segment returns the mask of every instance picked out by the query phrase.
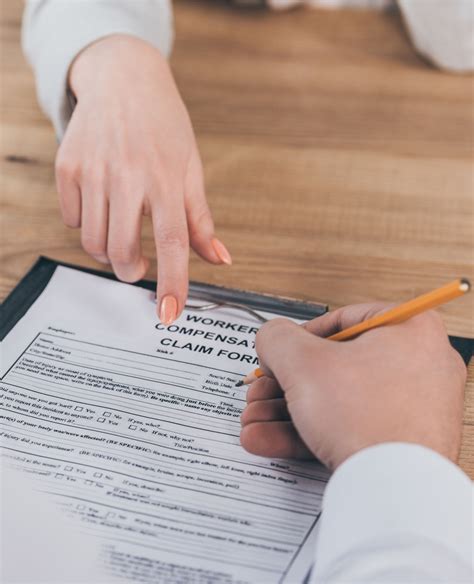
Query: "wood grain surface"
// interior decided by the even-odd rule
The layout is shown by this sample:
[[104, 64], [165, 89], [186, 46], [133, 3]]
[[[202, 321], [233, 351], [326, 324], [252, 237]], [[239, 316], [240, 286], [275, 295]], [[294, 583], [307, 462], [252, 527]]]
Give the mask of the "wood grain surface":
[[[296, 10], [286, 13], [236, 9], [224, 1], [181, 1], [175, 2], [176, 38], [172, 66], [195, 128], [204, 163], [208, 196], [219, 234], [234, 255], [232, 268], [214, 268], [191, 256], [191, 275], [193, 279], [326, 302], [332, 307], [363, 301], [400, 301], [429, 290], [459, 276], [473, 277], [473, 78], [437, 71], [414, 53], [398, 14], [357, 11], [335, 12]], [[1, 185], [2, 201], [0, 294], [3, 299], [40, 254], [97, 268], [97, 264], [80, 250], [79, 233], [62, 226], [56, 199], [53, 164], [57, 145], [52, 128], [37, 106], [32, 75], [20, 50], [21, 0], [3, 0], [1, 18]], [[440, 309], [450, 333], [474, 337], [473, 294]], [[474, 479], [474, 369], [471, 364], [466, 393], [465, 418], [461, 465]], [[154, 257], [150, 225], [144, 226], [145, 250]]]

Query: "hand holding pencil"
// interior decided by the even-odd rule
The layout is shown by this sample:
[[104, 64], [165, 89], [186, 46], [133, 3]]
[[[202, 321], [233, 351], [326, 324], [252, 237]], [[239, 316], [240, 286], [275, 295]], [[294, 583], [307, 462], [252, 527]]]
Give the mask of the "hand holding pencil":
[[241, 444], [249, 451], [258, 455], [283, 458], [318, 458], [332, 470], [359, 450], [384, 442], [413, 442], [430, 448], [455, 461], [460, 447], [463, 394], [466, 375], [466, 368], [459, 354], [451, 347], [441, 318], [431, 310], [393, 326], [381, 326], [358, 336], [350, 343], [329, 341], [328, 337], [389, 313], [393, 310], [387, 304], [375, 303], [344, 307], [317, 318], [302, 327], [286, 319], [276, 319], [264, 325], [257, 335], [257, 352], [265, 375], [252, 384], [247, 393], [247, 406], [242, 415]]
[[[457, 279], [439, 288], [415, 298], [400, 305], [394, 307], [377, 315], [357, 323], [352, 326], [324, 336], [329, 340], [338, 341], [346, 341], [354, 338], [366, 331], [382, 326], [400, 323], [426, 311], [446, 303], [468, 292], [471, 287], [469, 280], [465, 279]], [[247, 385], [266, 374], [261, 368], [257, 368], [255, 371], [245, 377], [236, 384], [238, 386]]]

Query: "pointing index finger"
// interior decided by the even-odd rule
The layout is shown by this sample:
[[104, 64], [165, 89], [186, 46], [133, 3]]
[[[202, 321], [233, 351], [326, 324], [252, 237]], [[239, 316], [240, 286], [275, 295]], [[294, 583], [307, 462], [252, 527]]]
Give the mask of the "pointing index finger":
[[155, 205], [152, 209], [153, 228], [158, 262], [158, 281], [157, 285], [158, 315], [163, 324], [169, 324], [175, 320], [183, 310], [186, 300], [188, 288], [188, 275], [189, 241], [184, 205], [181, 196], [177, 198], [159, 206]]

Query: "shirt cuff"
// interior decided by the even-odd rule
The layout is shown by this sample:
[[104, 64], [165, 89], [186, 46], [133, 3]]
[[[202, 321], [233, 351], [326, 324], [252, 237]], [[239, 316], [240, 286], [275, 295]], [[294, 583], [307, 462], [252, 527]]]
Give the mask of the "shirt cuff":
[[366, 541], [389, 541], [401, 535], [405, 538], [422, 538], [436, 543], [448, 550], [467, 566], [472, 566], [473, 534], [472, 530], [473, 510], [473, 488], [470, 480], [459, 467], [430, 449], [414, 444], [388, 443], [367, 448], [352, 456], [337, 469], [329, 481], [323, 500], [323, 508], [317, 545], [314, 573], [315, 578], [328, 572], [337, 560]]
[[443, 0], [398, 0], [401, 11], [415, 46], [419, 53], [436, 65], [441, 68], [461, 73], [469, 72], [474, 70], [474, 10], [472, 0], [451, 0], [447, 2]]
[[145, 0], [138, 2], [131, 2], [127, 0], [104, 0], [97, 2], [51, 0], [47, 2], [28, 2], [23, 21], [23, 44], [24, 50], [35, 72], [38, 97], [42, 109], [51, 120], [60, 140], [63, 136], [68, 122], [72, 113], [73, 105], [67, 94], [67, 81], [69, 68], [75, 57], [88, 45], [101, 38], [114, 34], [129, 34], [149, 42], [166, 56], [170, 53], [173, 33], [171, 5], [168, 0]]

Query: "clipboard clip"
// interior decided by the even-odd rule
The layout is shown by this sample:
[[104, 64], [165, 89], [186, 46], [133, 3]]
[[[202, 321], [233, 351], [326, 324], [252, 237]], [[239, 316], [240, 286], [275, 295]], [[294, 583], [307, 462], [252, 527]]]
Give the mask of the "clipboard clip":
[[226, 302], [215, 302], [202, 305], [197, 305], [191, 304], [187, 302], [185, 305], [185, 309], [192, 311], [203, 311], [212, 310], [220, 308], [232, 308], [243, 311], [259, 321], [259, 322], [264, 323], [269, 320], [262, 316], [260, 314], [249, 307], [245, 305], [236, 303]]
[[[193, 295], [188, 297], [200, 301], [207, 302], [207, 304], [193, 304], [186, 302], [183, 309], [198, 312], [203, 312], [220, 308], [233, 308], [244, 312], [254, 318], [262, 324], [268, 322], [268, 319], [259, 314], [259, 313], [248, 306], [242, 304], [230, 302], [208, 302], [208, 298], [201, 298], [197, 295]], [[153, 297], [156, 304], [157, 299], [156, 292]]]

